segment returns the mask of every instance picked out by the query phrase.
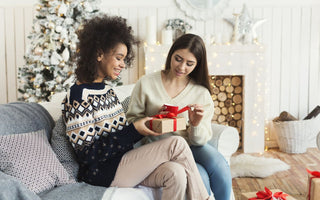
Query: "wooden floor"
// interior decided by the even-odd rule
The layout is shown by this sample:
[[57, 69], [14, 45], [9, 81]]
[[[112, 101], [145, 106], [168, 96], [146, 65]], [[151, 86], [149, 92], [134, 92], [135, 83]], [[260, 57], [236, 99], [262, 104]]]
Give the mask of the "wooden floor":
[[[306, 153], [300, 154], [290, 154], [284, 153], [276, 149], [270, 149], [262, 154], [251, 154], [255, 156], [259, 156], [277, 158], [283, 161], [291, 166], [289, 170], [280, 172], [265, 178], [234, 178], [232, 182], [234, 194], [236, 200], [240, 200], [241, 193], [249, 192], [253, 192], [263, 190], [265, 186], [270, 189], [279, 189], [286, 193], [287, 193], [298, 200], [305, 200], [307, 192], [307, 176], [306, 168], [312, 171], [320, 171], [320, 151], [316, 148], [309, 148]], [[242, 152], [236, 152], [234, 156], [240, 153]]]

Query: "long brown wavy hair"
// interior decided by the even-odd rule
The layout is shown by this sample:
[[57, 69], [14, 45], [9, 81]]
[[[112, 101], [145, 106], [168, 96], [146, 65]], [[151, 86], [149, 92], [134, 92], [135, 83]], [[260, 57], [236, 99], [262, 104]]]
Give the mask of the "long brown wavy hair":
[[166, 73], [170, 70], [171, 66], [171, 59], [174, 52], [180, 49], [187, 49], [194, 55], [197, 60], [197, 65], [192, 72], [188, 75], [195, 83], [203, 86], [208, 89], [211, 95], [211, 92], [208, 71], [207, 59], [207, 55], [205, 45], [202, 39], [198, 35], [192, 34], [184, 34], [176, 40], [175, 41], [171, 47], [168, 54], [165, 65], [165, 71]]

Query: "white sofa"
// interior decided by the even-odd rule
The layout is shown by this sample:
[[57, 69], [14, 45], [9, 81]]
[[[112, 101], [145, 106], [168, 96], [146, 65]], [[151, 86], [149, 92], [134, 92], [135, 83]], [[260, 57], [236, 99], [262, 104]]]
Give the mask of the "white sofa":
[[[230, 165], [230, 159], [233, 153], [237, 151], [239, 144], [239, 135], [237, 129], [227, 126], [215, 124], [212, 124], [213, 135], [212, 139], [208, 142], [212, 145], [218, 148], [218, 150], [225, 158]], [[155, 200], [160, 199], [161, 193], [157, 190], [140, 186], [136, 188], [109, 188], [104, 195], [104, 199], [108, 199], [112, 196], [112, 200], [123, 200], [128, 199], [135, 200], [133, 199], [141, 200], [145, 199], [148, 200]], [[58, 93], [52, 96], [51, 102], [39, 103], [44, 107], [45, 107], [55, 121], [57, 121], [61, 115], [61, 100], [65, 97], [66, 93]], [[129, 97], [133, 89], [134, 84], [115, 87], [114, 89], [120, 101], [124, 101], [128, 97]], [[233, 191], [230, 200], [235, 200], [234, 196]]]

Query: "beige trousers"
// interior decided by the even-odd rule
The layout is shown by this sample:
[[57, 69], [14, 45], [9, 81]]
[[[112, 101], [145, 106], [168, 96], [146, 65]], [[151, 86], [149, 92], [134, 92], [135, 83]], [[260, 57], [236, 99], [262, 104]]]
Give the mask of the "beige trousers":
[[123, 157], [119, 165], [113, 181], [111, 184], [112, 187], [133, 187], [140, 184], [150, 187], [163, 187], [162, 198], [164, 200], [184, 200], [186, 192], [187, 194], [187, 199], [194, 200], [204, 200], [209, 198], [208, 194], [195, 163], [192, 153], [184, 138], [177, 136], [173, 136], [141, 146], [126, 153]]

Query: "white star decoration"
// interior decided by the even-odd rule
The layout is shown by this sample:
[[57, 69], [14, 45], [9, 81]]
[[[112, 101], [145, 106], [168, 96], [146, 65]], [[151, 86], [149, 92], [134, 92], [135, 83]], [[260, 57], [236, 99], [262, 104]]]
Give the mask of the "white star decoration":
[[236, 26], [236, 24], [234, 23], [238, 22], [237, 29], [237, 33], [233, 33], [239, 35], [238, 39], [242, 40], [247, 36], [251, 34], [254, 40], [257, 40], [257, 36], [256, 29], [258, 27], [262, 24], [268, 20], [264, 19], [253, 19], [249, 14], [249, 12], [246, 5], [244, 4], [238, 20], [235, 18], [229, 19], [231, 18], [225, 18], [225, 20], [233, 26], [234, 29]]

